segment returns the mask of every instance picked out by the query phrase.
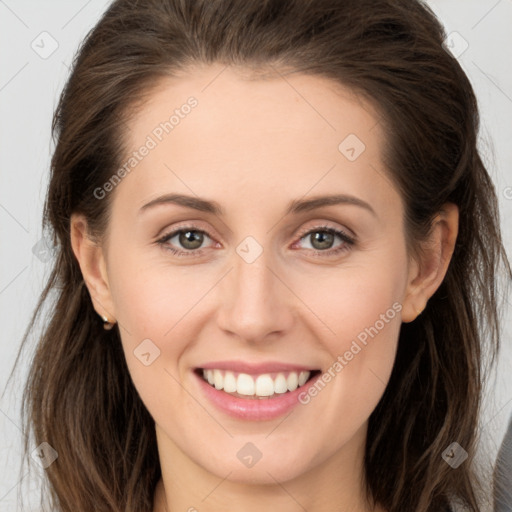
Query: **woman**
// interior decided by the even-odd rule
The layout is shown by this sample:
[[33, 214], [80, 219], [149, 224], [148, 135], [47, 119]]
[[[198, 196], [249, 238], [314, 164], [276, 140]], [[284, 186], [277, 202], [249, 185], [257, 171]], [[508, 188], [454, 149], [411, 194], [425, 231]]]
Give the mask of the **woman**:
[[497, 273], [510, 268], [501, 240], [495, 190], [477, 150], [478, 114], [473, 88], [456, 60], [443, 48], [444, 29], [426, 5], [414, 0], [272, 0], [257, 2], [214, 0], [116, 0], [82, 44], [54, 117], [56, 144], [44, 216], [60, 252], [35, 314], [54, 291], [55, 304], [35, 355], [24, 399], [27, 423], [44, 458], [54, 511], [262, 510], [445, 511], [455, 502], [474, 512], [491, 503], [474, 463], [480, 395], [486, 372], [482, 352], [495, 357], [499, 347]]

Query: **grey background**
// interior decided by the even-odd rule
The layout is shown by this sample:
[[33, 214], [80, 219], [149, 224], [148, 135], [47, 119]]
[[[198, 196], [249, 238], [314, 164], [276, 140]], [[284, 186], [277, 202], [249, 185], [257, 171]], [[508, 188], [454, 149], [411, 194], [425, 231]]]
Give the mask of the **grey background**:
[[[41, 239], [41, 216], [53, 144], [50, 138], [51, 117], [61, 90], [69, 73], [69, 66], [79, 43], [109, 4], [106, 0], [72, 1], [0, 0], [0, 325], [3, 325], [0, 340], [0, 388], [3, 392], [23, 334], [49, 270], [49, 264], [41, 253], [34, 254], [33, 249]], [[499, 194], [504, 237], [508, 253], [512, 255], [512, 230], [504, 219], [512, 219], [512, 39], [512, 0], [437, 0], [428, 2], [443, 22], [450, 37], [450, 45], [473, 83], [479, 102], [481, 117], [480, 147]], [[18, 511], [18, 492], [34, 497], [37, 504], [39, 482], [37, 470], [29, 475], [20, 472], [21, 450], [19, 406], [22, 388], [30, 354], [25, 354], [22, 367], [0, 401], [0, 511]], [[482, 428], [481, 459], [483, 463], [494, 460], [512, 410], [512, 341], [510, 298], [504, 313], [503, 348], [498, 368], [488, 388], [481, 419]]]

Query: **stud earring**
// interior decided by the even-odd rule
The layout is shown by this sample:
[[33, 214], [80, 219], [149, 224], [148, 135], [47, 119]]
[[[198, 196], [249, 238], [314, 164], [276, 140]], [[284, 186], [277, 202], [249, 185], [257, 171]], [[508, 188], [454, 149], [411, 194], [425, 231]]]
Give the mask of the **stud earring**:
[[103, 322], [104, 322], [103, 326], [105, 330], [111, 330], [115, 324], [117, 322], [110, 322], [106, 316], [102, 316]]

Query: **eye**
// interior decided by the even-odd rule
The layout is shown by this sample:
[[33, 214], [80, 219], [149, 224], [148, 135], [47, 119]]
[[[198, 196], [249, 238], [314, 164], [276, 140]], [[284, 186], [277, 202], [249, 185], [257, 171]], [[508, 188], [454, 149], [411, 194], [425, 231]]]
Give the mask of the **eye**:
[[[355, 239], [347, 234], [343, 231], [329, 226], [320, 226], [301, 233], [299, 241], [305, 240], [309, 239], [315, 256], [325, 257], [335, 255], [348, 250], [355, 244]], [[213, 239], [207, 232], [192, 226], [184, 226], [173, 230], [156, 241], [165, 250], [167, 250], [179, 257], [198, 256], [204, 253], [204, 249], [201, 247], [206, 238]], [[339, 247], [332, 249], [331, 247], [336, 237], [337, 237], [343, 242]], [[182, 246], [184, 250], [174, 248], [173, 245]], [[177, 239], [172, 244], [170, 243], [173, 239]]]
[[[329, 226], [319, 226], [302, 233], [300, 240], [309, 240], [314, 252], [314, 256], [331, 256], [339, 254], [348, 250], [355, 244], [355, 239], [347, 234], [343, 231]], [[334, 249], [331, 248], [336, 237], [342, 240], [342, 244]]]
[[[157, 241], [163, 248], [180, 257], [185, 256], [199, 256], [203, 251], [200, 247], [204, 241], [205, 238], [211, 238], [206, 231], [198, 229], [193, 226], [188, 226], [180, 229], [176, 229], [165, 235]], [[185, 250], [174, 249], [169, 242], [174, 238], [177, 239], [174, 245], [178, 244], [182, 246]]]

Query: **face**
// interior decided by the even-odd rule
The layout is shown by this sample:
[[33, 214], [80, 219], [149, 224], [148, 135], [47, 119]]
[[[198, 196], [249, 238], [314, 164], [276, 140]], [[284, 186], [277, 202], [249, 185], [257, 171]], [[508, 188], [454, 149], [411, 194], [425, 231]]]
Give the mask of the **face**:
[[[109, 294], [108, 308], [118, 323], [127, 364], [137, 391], [156, 423], [159, 446], [171, 449], [218, 477], [250, 482], [286, 481], [362, 448], [368, 419], [385, 390], [394, 362], [410, 263], [406, 252], [402, 200], [380, 161], [386, 135], [371, 106], [327, 78], [300, 75], [250, 80], [230, 68], [210, 66], [162, 82], [131, 122], [126, 138], [129, 149], [139, 155], [113, 191], [112, 214], [104, 252]], [[163, 201], [162, 195], [189, 196], [189, 201]], [[213, 386], [203, 379], [203, 368], [209, 368]], [[340, 202], [309, 201], [339, 195]]]

